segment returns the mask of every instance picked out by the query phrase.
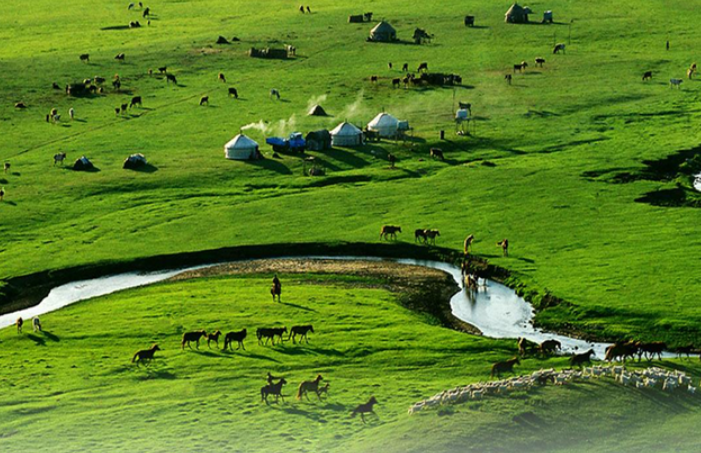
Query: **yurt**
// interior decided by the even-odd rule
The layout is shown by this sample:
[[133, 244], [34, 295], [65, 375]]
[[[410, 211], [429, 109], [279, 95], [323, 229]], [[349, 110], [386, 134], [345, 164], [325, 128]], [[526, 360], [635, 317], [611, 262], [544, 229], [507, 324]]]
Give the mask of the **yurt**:
[[243, 134], [240, 134], [236, 136], [225, 145], [225, 156], [227, 159], [242, 160], [256, 159], [259, 153], [258, 149], [259, 149], [258, 143]]
[[308, 116], [327, 116], [327, 114], [323, 107], [317, 104], [310, 109], [308, 113]]
[[373, 41], [386, 42], [391, 42], [397, 40], [396, 35], [396, 31], [388, 22], [383, 21], [378, 24], [370, 31], [370, 35], [369, 40]]
[[507, 11], [505, 14], [505, 23], [528, 23], [528, 11], [516, 3], [514, 3]]
[[380, 113], [372, 120], [367, 125], [367, 129], [378, 133], [380, 137], [394, 137], [397, 135], [399, 120], [393, 116], [387, 113]]
[[343, 122], [337, 126], [337, 127], [330, 131], [333, 146], [358, 146], [363, 144], [363, 136], [362, 131], [355, 126], [347, 122]]
[[77, 171], [87, 171], [92, 170], [95, 168], [91, 161], [87, 158], [87, 157], [83, 156], [82, 157], [76, 160], [72, 168]]
[[308, 133], [305, 139], [306, 143], [306, 149], [313, 151], [321, 151], [329, 149], [332, 147], [332, 142], [331, 137], [329, 131], [324, 129], [325, 130], [312, 131]]
[[136, 153], [138, 154], [133, 154], [126, 158], [123, 164], [123, 169], [136, 169], [141, 168], [147, 165], [147, 161], [144, 155], [140, 153]]

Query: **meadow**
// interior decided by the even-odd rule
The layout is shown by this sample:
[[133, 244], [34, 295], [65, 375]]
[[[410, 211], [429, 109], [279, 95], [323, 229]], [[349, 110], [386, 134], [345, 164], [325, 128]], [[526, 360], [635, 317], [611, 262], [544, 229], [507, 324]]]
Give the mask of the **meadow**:
[[[7, 193], [0, 204], [0, 299], [4, 305], [13, 297], [12, 278], [77, 266], [125, 263], [147, 257], [257, 244], [376, 242], [382, 224], [402, 225], [404, 231], [398, 240], [411, 243], [414, 228], [440, 228], [439, 246], [461, 251], [464, 236], [475, 234], [474, 253], [511, 273], [507, 283], [528, 295], [538, 307], [544, 295], [552, 295], [566, 302], [542, 308], [535, 321], [551, 330], [565, 330], [608, 340], [637, 338], [671, 345], [700, 344], [700, 210], [692, 206], [662, 206], [635, 200], [684, 186], [685, 178], [650, 179], [618, 175], [644, 175], [648, 162], [696, 148], [701, 139], [697, 126], [701, 88], [696, 78], [670, 90], [669, 77], [684, 78], [701, 42], [694, 30], [697, 4], [679, 1], [581, 3], [565, 0], [529, 3], [537, 20], [544, 9], [554, 10], [555, 24], [505, 25], [503, 15], [509, 3], [456, 0], [398, 3], [387, 0], [342, 4], [326, 0], [310, 5], [313, 14], [301, 14], [290, 1], [155, 0], [149, 26], [139, 10], [115, 0], [96, 3], [83, 0], [0, 3], [0, 161], [12, 163], [0, 184]], [[198, 356], [192, 363], [177, 355], [159, 365], [180, 378], [148, 380], [125, 363], [123, 354], [152, 339], [151, 332], [128, 333], [129, 320], [117, 308], [143, 302], [158, 309], [156, 319], [180, 307], [169, 283], [85, 303], [51, 315], [53, 324], [62, 325], [72, 319], [75, 344], [63, 335], [58, 343], [28, 349], [11, 330], [2, 330], [4, 384], [19, 405], [15, 414], [7, 404], [1, 423], [3, 433], [24, 424], [55, 440], [68, 425], [91, 426], [83, 422], [100, 414], [101, 427], [116, 440], [109, 448], [138, 450], [143, 437], [126, 440], [116, 421], [139, 422], [149, 410], [175, 419], [163, 450], [173, 449], [181, 432], [190, 433], [191, 413], [178, 415], [180, 405], [209, 401], [210, 411], [232, 402], [216, 393], [207, 393], [219, 380], [234, 386], [232, 400], [256, 386], [263, 370], [253, 359], [238, 383], [221, 368], [231, 361]], [[345, 448], [356, 451], [424, 449], [429, 442], [444, 442], [446, 448], [466, 448], [464, 439], [489, 439], [514, 428], [507, 420], [533, 402], [509, 400], [434, 419], [405, 417], [403, 409], [418, 396], [417, 382], [424, 377], [428, 394], [454, 382], [455, 368], [464, 371], [465, 380], [483, 378], [484, 367], [504, 343], [424, 326], [435, 350], [414, 351], [406, 355], [412, 366], [390, 354], [378, 355], [375, 363], [390, 363], [398, 396], [391, 398], [382, 423], [365, 431], [355, 424], [334, 426], [342, 431], [343, 448], [334, 431], [303, 431], [310, 445], [295, 437], [297, 450]], [[634, 392], [596, 384], [597, 400], [588, 386], [575, 396], [561, 389], [544, 390], [546, 412], [561, 435], [549, 439], [548, 447], [586, 451], [596, 430], [626, 428], [631, 451], [644, 445], [657, 451], [690, 448], [687, 439], [673, 440], [696, 420], [698, 408], [679, 401], [642, 399]], [[413, 126], [410, 140], [309, 153], [326, 167], [326, 177], [303, 176], [304, 156], [285, 154], [278, 160], [263, 140], [268, 136], [333, 127], [344, 119], [362, 126], [384, 109]], [[347, 15], [373, 11], [375, 20], [387, 19], [407, 42], [415, 28], [423, 28], [436, 36], [428, 45], [366, 43], [372, 23], [347, 24]], [[413, 68], [426, 61], [430, 70], [463, 76], [463, 87], [392, 88], [390, 81], [405, 61]], [[293, 357], [289, 366], [312, 375], [316, 366], [358, 377], [373, 362], [348, 358], [329, 364], [333, 357]], [[222, 146], [242, 129], [260, 144], [267, 159], [253, 162], [225, 161]], [[123, 81], [120, 93], [107, 82], [104, 94], [75, 99], [53, 88], [99, 75], [109, 80], [117, 73]], [[24, 377], [43, 375], [33, 363], [48, 348], [61, 348], [58, 380], [46, 378], [40, 387]], [[297, 47], [297, 56], [289, 60], [262, 60], [245, 56], [249, 48], [288, 45]], [[452, 119], [457, 101], [470, 102], [474, 116], [472, 136], [458, 136]], [[85, 312], [102, 311], [114, 323], [110, 339], [101, 338], [93, 351], [81, 338], [107, 336], [102, 326], [80, 322]], [[52, 155], [66, 151], [70, 163], [84, 154], [99, 170], [83, 173], [52, 165]], [[147, 172], [128, 171], [120, 167], [130, 153], [143, 152], [153, 167]], [[256, 404], [250, 421], [232, 416], [231, 423], [260, 426], [275, 414]], [[140, 396], [152, 394], [162, 400], [162, 406], [138, 403], [129, 390], [138, 382]], [[426, 321], [395, 308], [389, 309], [389, 323]], [[138, 94], [144, 106], [116, 116], [113, 109]], [[388, 302], [394, 296], [376, 290], [352, 291], [353, 296]], [[51, 392], [68, 392], [71, 403], [42, 408]], [[193, 281], [187, 291], [216, 291], [222, 281]], [[519, 61], [531, 65], [509, 85], [503, 79]], [[300, 306], [328, 288], [300, 287]], [[224, 442], [231, 437], [215, 430], [187, 445], [207, 446], [208, 435]], [[305, 116], [310, 105], [319, 102], [331, 116], [323, 118]], [[536, 448], [540, 435], [527, 430], [517, 439]], [[82, 431], [61, 445], [81, 450], [80, 439], [92, 438]], [[156, 68], [166, 65], [179, 85], [167, 84]], [[502, 257], [495, 241], [510, 238], [510, 257]], [[430, 147], [442, 147], [446, 161], [434, 161], [427, 154]], [[250, 431], [241, 452], [262, 448]], [[45, 116], [54, 107], [62, 114], [58, 125], [45, 122]], [[567, 42], [566, 54], [552, 55], [554, 42]], [[121, 353], [105, 352], [109, 341], [119, 339]], [[218, 36], [241, 39], [228, 45], [215, 44]], [[473, 14], [476, 28], [463, 26], [463, 16]], [[627, 426], [626, 406], [640, 418]], [[662, 406], [669, 421], [663, 423], [653, 416]], [[387, 153], [398, 156], [397, 168], [389, 169]], [[372, 333], [394, 343], [393, 331]], [[240, 99], [227, 97], [227, 87], [237, 87]], [[249, 289], [235, 279], [232, 294]], [[329, 407], [321, 418], [342, 419]], [[281, 101], [269, 97], [270, 88], [280, 89]], [[600, 441], [601, 447], [622, 446], [615, 440]], [[343, 410], [352, 405], [350, 394], [342, 396]], [[644, 71], [653, 70], [652, 81], [640, 81]], [[547, 59], [542, 69], [532, 63], [537, 56]], [[125, 28], [129, 21], [140, 20], [142, 28]], [[200, 96], [209, 95], [210, 105], [198, 106]], [[173, 325], [167, 335], [173, 341], [179, 331]], [[298, 417], [284, 420], [284, 426], [296, 426]], [[362, 385], [348, 383], [355, 397]], [[596, 413], [602, 422], [585, 426]], [[75, 108], [76, 119], [68, 120], [68, 108]], [[22, 362], [8, 361], [22, 351]], [[451, 370], [434, 370], [438, 362]], [[78, 57], [90, 53], [90, 64]]]

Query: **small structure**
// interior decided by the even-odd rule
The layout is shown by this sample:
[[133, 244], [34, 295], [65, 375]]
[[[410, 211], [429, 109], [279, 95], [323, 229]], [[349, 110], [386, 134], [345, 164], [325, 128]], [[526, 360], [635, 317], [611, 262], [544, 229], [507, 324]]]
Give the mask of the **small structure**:
[[470, 27], [474, 27], [475, 21], [475, 16], [470, 15], [466, 15], [464, 19], [464, 25]]
[[332, 139], [330, 134], [328, 130], [322, 129], [324, 130], [313, 131], [308, 133], [305, 138], [306, 142], [306, 146], [308, 150], [313, 151], [321, 151], [331, 149], [332, 145]]
[[347, 122], [344, 122], [340, 124], [330, 132], [333, 146], [359, 146], [363, 144], [363, 135], [361, 130], [355, 126]]
[[456, 132], [459, 135], [463, 135], [468, 134], [469, 136], [469, 131], [471, 119], [470, 111], [467, 109], [458, 109], [455, 114]]
[[386, 138], [393, 138], [397, 136], [399, 122], [397, 118], [387, 113], [380, 113], [372, 120], [367, 125], [367, 130], [375, 132], [381, 137]]
[[243, 134], [239, 134], [227, 143], [224, 148], [225, 152], [225, 156], [227, 159], [240, 160], [260, 159], [260, 155], [258, 143]]
[[94, 165], [90, 162], [88, 158], [84, 156], [82, 156], [82, 157], [76, 160], [72, 168], [77, 171], [86, 171], [94, 169]]
[[147, 161], [144, 155], [140, 153], [136, 153], [138, 154], [133, 154], [128, 157], [124, 162], [123, 167], [125, 169], [136, 169], [141, 168], [147, 165]]
[[550, 10], [543, 12], [543, 18], [542, 23], [553, 23], [553, 12]]
[[216, 43], [217, 44], [229, 44], [229, 41], [224, 37], [220, 35], [217, 40]]
[[328, 116], [326, 112], [323, 108], [323, 107], [317, 104], [310, 109], [308, 113], [308, 116]]
[[375, 26], [370, 32], [370, 36], [368, 39], [369, 41], [380, 42], [393, 42], [397, 41], [396, 31], [388, 22], [382, 21]]
[[522, 7], [515, 2], [507, 11], [505, 14], [505, 23], [528, 23], [528, 14], [530, 13], [530, 9]]

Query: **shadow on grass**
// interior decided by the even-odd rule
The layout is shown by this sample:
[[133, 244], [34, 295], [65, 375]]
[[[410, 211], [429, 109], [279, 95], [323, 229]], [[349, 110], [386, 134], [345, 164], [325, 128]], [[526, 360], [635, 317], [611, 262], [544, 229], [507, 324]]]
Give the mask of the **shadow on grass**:
[[276, 160], [266, 159], [260, 160], [251, 160], [243, 161], [253, 166], [264, 168], [284, 175], [291, 175], [292, 171], [286, 166], [282, 163]]
[[60, 340], [60, 338], [56, 335], [52, 333], [49, 331], [43, 330], [42, 333], [45, 337], [52, 341], [57, 342], [61, 341]]
[[269, 361], [275, 363], [280, 363], [280, 361], [271, 357], [266, 356], [245, 351], [239, 352], [226, 350], [221, 353], [230, 358], [234, 358], [236, 356], [244, 358], [249, 358], [258, 360], [262, 360]]
[[317, 313], [318, 313], [318, 311], [314, 309], [300, 305], [291, 303], [281, 302], [279, 304], [283, 305], [299, 309], [310, 312]]
[[129, 169], [126, 170], [130, 170], [141, 173], [153, 173], [157, 171], [158, 171], [158, 167], [148, 163], [137, 168]]
[[46, 344], [45, 340], [42, 338], [36, 335], [32, 334], [28, 334], [27, 337], [28, 338], [33, 341], [34, 341], [37, 346], [45, 346]]

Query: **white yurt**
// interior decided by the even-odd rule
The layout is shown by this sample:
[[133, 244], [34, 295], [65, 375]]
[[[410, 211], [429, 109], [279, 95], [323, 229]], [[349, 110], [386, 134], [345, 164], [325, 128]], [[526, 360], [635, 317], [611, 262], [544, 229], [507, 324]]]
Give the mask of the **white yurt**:
[[382, 137], [394, 137], [397, 135], [399, 120], [393, 116], [387, 113], [380, 113], [371, 121], [367, 125], [367, 129], [378, 133]]
[[358, 146], [363, 144], [363, 136], [362, 131], [355, 126], [347, 122], [343, 122], [329, 132], [332, 139], [332, 146]]
[[244, 160], [253, 159], [257, 157], [258, 151], [258, 143], [243, 134], [240, 134], [236, 136], [225, 145], [225, 156], [227, 159]]

